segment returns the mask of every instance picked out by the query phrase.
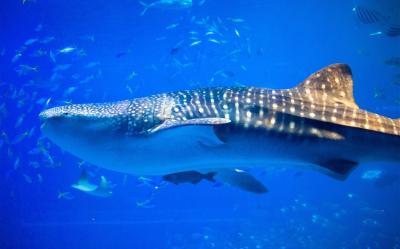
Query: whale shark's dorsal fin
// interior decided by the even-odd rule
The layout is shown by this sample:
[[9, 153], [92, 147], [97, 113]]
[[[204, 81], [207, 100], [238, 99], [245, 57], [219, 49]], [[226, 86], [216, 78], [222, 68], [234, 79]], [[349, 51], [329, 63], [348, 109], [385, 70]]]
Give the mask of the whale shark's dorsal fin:
[[307, 79], [297, 86], [289, 90], [292, 91], [296, 91], [303, 95], [311, 95], [325, 101], [340, 103], [353, 108], [358, 108], [358, 106], [355, 102], [353, 94], [353, 85], [352, 74], [351, 70], [349, 66], [345, 64], [333, 64], [316, 72], [308, 77]]

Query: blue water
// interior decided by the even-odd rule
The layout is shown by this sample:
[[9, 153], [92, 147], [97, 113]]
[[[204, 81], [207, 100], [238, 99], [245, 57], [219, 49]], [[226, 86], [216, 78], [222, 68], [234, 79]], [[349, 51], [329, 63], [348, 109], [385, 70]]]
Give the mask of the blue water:
[[[337, 181], [319, 173], [293, 169], [250, 171], [269, 188], [269, 194], [255, 195], [230, 187], [201, 182], [197, 185], [164, 185], [159, 178], [153, 176], [149, 184], [143, 184], [137, 176], [130, 176], [97, 168], [74, 157], [42, 137], [39, 126], [38, 113], [48, 107], [70, 103], [100, 102], [126, 99], [173, 90], [210, 86], [255, 86], [273, 88], [293, 87], [315, 71], [330, 64], [339, 62], [349, 64], [353, 70], [355, 98], [360, 107], [392, 117], [400, 117], [400, 99], [399, 66], [385, 64], [386, 59], [400, 56], [400, 37], [372, 36], [372, 31], [355, 19], [352, 1], [269, 1], [253, 0], [193, 1], [193, 7], [184, 9], [151, 8], [141, 17], [143, 7], [137, 0], [103, 1], [2, 0], [0, 9], [0, 249], [86, 248], [270, 248], [289, 249], [312, 248], [400, 248], [400, 230], [398, 165], [371, 164], [359, 166], [346, 181]], [[90, 182], [98, 183], [102, 175], [115, 184], [110, 198], [95, 197], [71, 188], [78, 179], [82, 167], [90, 171]], [[381, 175], [376, 179], [366, 179], [362, 177], [367, 170], [381, 170]], [[61, 53], [61, 48], [73, 48], [71, 53]]]

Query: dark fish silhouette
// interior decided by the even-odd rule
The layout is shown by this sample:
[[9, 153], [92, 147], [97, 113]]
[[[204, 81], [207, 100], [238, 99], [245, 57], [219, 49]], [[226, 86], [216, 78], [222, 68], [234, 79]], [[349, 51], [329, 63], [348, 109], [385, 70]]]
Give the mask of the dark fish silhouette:
[[180, 172], [166, 175], [163, 176], [163, 180], [170, 182], [175, 184], [188, 183], [196, 184], [203, 180], [207, 180], [211, 182], [215, 182], [214, 177], [216, 173], [215, 172], [211, 172], [204, 174], [200, 173], [196, 171], [188, 171], [184, 172]]

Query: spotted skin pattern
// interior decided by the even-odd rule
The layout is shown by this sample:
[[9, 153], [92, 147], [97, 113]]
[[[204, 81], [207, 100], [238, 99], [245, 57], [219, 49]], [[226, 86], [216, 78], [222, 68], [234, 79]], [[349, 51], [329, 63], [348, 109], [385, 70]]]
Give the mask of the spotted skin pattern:
[[206, 124], [208, 118], [222, 118], [230, 121], [230, 125], [248, 129], [254, 129], [282, 133], [292, 136], [316, 137], [337, 140], [343, 139], [341, 134], [323, 129], [308, 124], [313, 121], [318, 121], [323, 123], [356, 128], [396, 136], [400, 135], [400, 121], [381, 116], [358, 108], [353, 98], [353, 85], [350, 68], [343, 64], [334, 64], [315, 73], [298, 86], [290, 89], [277, 90], [249, 87], [238, 87], [226, 88], [220, 87], [181, 91], [110, 103], [98, 104], [85, 104], [56, 107], [45, 111], [40, 115], [49, 117], [62, 114], [83, 116], [90, 118], [106, 118], [115, 124], [115, 130], [123, 131], [126, 135], [145, 134], [170, 119], [178, 124], [197, 124], [193, 120], [202, 119], [202, 124]]
[[195, 170], [230, 169], [234, 167], [274, 167], [268, 164], [291, 165], [314, 169], [343, 181], [359, 163], [377, 162], [400, 163], [400, 120], [388, 118], [360, 109], [353, 99], [353, 84], [350, 68], [344, 64], [334, 64], [314, 73], [296, 87], [289, 89], [272, 89], [249, 87], [219, 87], [170, 92], [136, 99], [107, 103], [70, 105], [51, 108], [40, 113], [43, 133], [62, 148], [87, 161], [108, 169], [126, 173], [147, 175], [168, 174]]

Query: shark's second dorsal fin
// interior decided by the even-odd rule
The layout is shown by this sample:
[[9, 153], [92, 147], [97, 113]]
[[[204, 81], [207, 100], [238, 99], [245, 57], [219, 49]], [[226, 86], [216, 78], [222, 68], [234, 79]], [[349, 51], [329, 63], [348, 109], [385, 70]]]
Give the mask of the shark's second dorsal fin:
[[345, 64], [332, 64], [322, 69], [311, 75], [303, 82], [294, 88], [292, 89], [299, 92], [303, 95], [310, 95], [338, 103], [340, 103], [353, 108], [358, 108], [358, 105], [355, 103], [353, 93], [353, 83], [351, 70], [349, 66]]

